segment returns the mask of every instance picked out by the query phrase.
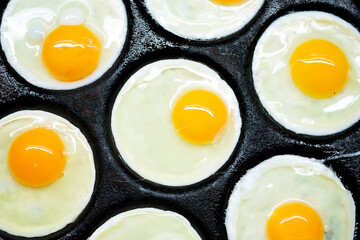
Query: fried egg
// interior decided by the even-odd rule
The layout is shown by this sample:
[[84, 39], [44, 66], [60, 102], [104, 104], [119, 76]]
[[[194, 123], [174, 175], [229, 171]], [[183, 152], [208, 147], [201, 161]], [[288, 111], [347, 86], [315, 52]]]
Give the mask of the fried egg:
[[183, 38], [197, 40], [211, 40], [221, 38], [229, 35], [238, 31], [246, 25], [255, 15], [264, 3], [264, 0], [184, 0], [180, 1], [168, 0], [145, 0], [145, 4], [151, 16], [164, 28], [168, 31]]
[[336, 16], [329, 13], [314, 11], [298, 12], [283, 16], [271, 24], [262, 35], [256, 46], [252, 65], [254, 85], [261, 102], [272, 118], [286, 128], [296, 133], [318, 136], [330, 135], [339, 132], [348, 128], [360, 119], [360, 32], [350, 24]]
[[122, 158], [129, 167], [143, 178], [159, 184], [171, 186], [180, 186], [189, 185], [200, 181], [212, 175], [228, 160], [238, 141], [240, 133], [241, 123], [239, 107], [235, 94], [225, 81], [214, 71], [201, 63], [183, 59], [157, 61], [143, 67], [130, 77], [122, 88], [117, 97], [112, 111], [111, 124], [114, 140]]
[[47, 235], [59, 230], [75, 220], [87, 205], [93, 192], [95, 177], [95, 169], [92, 151], [86, 139], [79, 129], [63, 118], [48, 112], [33, 110], [14, 112], [0, 120], [0, 178], [0, 229], [12, 235], [27, 237], [38, 237]]
[[241, 239], [272, 240], [286, 240], [290, 239], [297, 240], [309, 239], [318, 240], [352, 240], [354, 235], [355, 221], [355, 205], [351, 193], [346, 189], [333, 171], [317, 160], [293, 155], [283, 155], [270, 158], [247, 172], [236, 185], [229, 199], [225, 222], [229, 240]]
[[127, 18], [125, 8], [121, 0], [111, 0], [103, 2], [95, 0], [73, 0], [59, 1], [37, 0], [10, 0], [3, 16], [0, 30], [2, 48], [10, 65], [28, 82], [39, 87], [49, 89], [72, 89], [86, 85], [100, 78], [114, 63], [119, 56], [124, 44], [127, 32]]
[[124, 239], [124, 240], [131, 239], [146, 239], [167, 240], [171, 239], [192, 240], [201, 240], [201, 238], [191, 225], [187, 219], [177, 213], [153, 208], [141, 208], [128, 211], [115, 216], [110, 219], [93, 233], [89, 240], [101, 240]]

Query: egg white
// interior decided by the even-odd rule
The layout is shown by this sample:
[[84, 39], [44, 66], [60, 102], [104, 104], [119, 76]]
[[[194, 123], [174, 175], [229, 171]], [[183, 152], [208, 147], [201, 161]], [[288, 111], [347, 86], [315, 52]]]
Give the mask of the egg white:
[[[73, 222], [85, 208], [89, 201], [93, 191], [95, 180], [95, 169], [92, 151], [86, 139], [79, 129], [63, 118], [48, 112], [33, 110], [26, 110], [13, 113], [5, 117], [0, 120], [0, 210], [1, 214], [0, 221], [0, 229], [12, 235], [27, 237], [34, 237], [45, 236], [63, 228], [68, 224]], [[66, 162], [63, 176], [51, 184], [40, 188], [36, 188], [28, 187], [19, 183], [12, 175], [9, 169], [7, 158], [8, 152], [13, 141], [20, 135], [28, 130], [34, 129], [36, 127], [44, 127], [52, 130], [56, 132], [64, 143]]]
[[[255, 88], [261, 102], [272, 118], [286, 128], [296, 133], [318, 136], [330, 135], [344, 130], [357, 122], [360, 118], [360, 32], [350, 24], [333, 14], [315, 11], [298, 12], [283, 16], [271, 24], [262, 35], [255, 48], [252, 69]], [[320, 99], [310, 97], [300, 91], [292, 81], [289, 63], [292, 54], [300, 44], [313, 39], [322, 39], [332, 42], [342, 50], [347, 58], [350, 67], [346, 84], [340, 93], [330, 98]]]
[[201, 240], [199, 235], [186, 218], [174, 212], [151, 208], [141, 208], [128, 211], [114, 216], [96, 230], [88, 240], [101, 240], [124, 239], [146, 239], [167, 240], [171, 239], [192, 240]]
[[343, 185], [335, 173], [320, 162], [314, 159], [291, 155], [281, 155], [270, 158], [247, 172], [236, 185], [230, 197], [226, 213], [225, 223], [229, 240], [242, 239], [248, 239], [267, 240], [266, 227], [268, 218], [275, 207], [284, 202], [290, 200], [304, 201], [310, 204], [319, 215], [325, 228], [324, 236], [324, 240], [336, 240], [340, 239], [349, 240], [353, 239], [355, 224], [355, 205], [352, 195]]
[[[34, 85], [42, 88], [51, 89], [74, 89], [89, 84], [100, 78], [114, 63], [119, 56], [125, 42], [127, 31], [127, 17], [125, 7], [121, 0], [109, 0], [105, 1], [91, 0], [69, 0], [59, 1], [37, 0], [10, 0], [3, 16], [0, 30], [1, 34], [1, 45], [9, 63], [25, 80]], [[80, 11], [80, 16], [72, 16], [74, 24], [79, 23], [79, 19], [86, 17], [84, 26], [91, 30], [99, 39], [102, 46], [99, 62], [97, 68], [88, 76], [81, 80], [72, 82], [65, 82], [57, 80], [49, 73], [44, 64], [41, 56], [42, 48], [45, 38], [55, 29], [60, 26], [60, 22], [65, 24], [69, 24], [69, 20], [61, 14], [75, 14]], [[68, 9], [75, 9], [79, 11], [74, 10], [69, 12]]]
[[162, 27], [176, 35], [187, 39], [200, 40], [209, 40], [221, 38], [229, 35], [243, 28], [255, 15], [264, 3], [264, 0], [247, 0], [239, 4], [227, 6], [218, 4], [208, 0], [183, 0], [179, 1], [169, 0], [145, 0], [146, 7], [151, 15]]
[[[174, 186], [180, 186], [189, 185], [200, 181], [215, 173], [229, 158], [239, 139], [241, 124], [239, 107], [235, 94], [225, 81], [221, 79], [219, 75], [207, 66], [193, 61], [182, 59], [158, 61], [145, 66], [132, 75], [122, 88], [118, 95], [113, 108], [111, 120], [112, 133], [121, 156], [128, 166], [143, 178], [163, 185]], [[172, 110], [174, 103], [183, 93], [195, 89], [204, 89], [215, 93], [221, 98], [227, 108], [228, 120], [222, 135], [213, 143], [201, 146], [189, 143], [180, 137], [176, 132], [172, 122]]]

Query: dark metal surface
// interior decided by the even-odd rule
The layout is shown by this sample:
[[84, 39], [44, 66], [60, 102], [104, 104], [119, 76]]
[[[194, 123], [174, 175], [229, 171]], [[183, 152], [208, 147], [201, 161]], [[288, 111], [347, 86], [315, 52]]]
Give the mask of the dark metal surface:
[[[265, 4], [253, 20], [240, 31], [228, 37], [215, 41], [203, 42], [184, 40], [164, 30], [149, 16], [141, 0], [123, 0], [126, 6], [129, 22], [128, 39], [122, 54], [112, 68], [100, 79], [90, 85], [73, 90], [61, 91], [50, 91], [33, 86], [20, 77], [8, 64], [2, 50], [0, 52], [0, 118], [20, 109], [41, 109], [56, 113], [68, 119], [81, 129], [90, 142], [94, 153], [97, 173], [95, 191], [88, 206], [75, 223], [69, 225], [64, 229], [41, 239], [86, 239], [104, 222], [118, 213], [139, 207], [150, 206], [176, 211], [188, 219], [204, 239], [215, 240], [227, 240], [224, 221], [228, 198], [235, 184], [246, 171], [269, 157], [280, 154], [294, 154], [322, 159], [336, 157], [324, 163], [333, 168], [345, 185], [352, 192], [357, 206], [355, 222], [359, 223], [360, 203], [360, 157], [350, 157], [346, 154], [360, 152], [360, 123], [341, 133], [327, 137], [316, 138], [302, 135], [297, 135], [285, 129], [271, 119], [262, 106], [255, 92], [252, 80], [251, 63], [254, 48], [263, 31], [278, 17], [294, 11], [311, 10], [318, 10], [332, 13], [344, 19], [360, 30], [360, 9], [356, 7], [360, 0], [266, 0]], [[204, 63], [217, 71], [232, 87], [239, 101], [243, 125], [240, 140], [231, 158], [216, 174], [202, 182], [189, 187], [177, 188], [166, 187], [151, 183], [138, 177], [123, 163], [116, 149], [110, 129], [110, 113], [117, 93], [131, 74], [146, 64], [164, 58], [186, 58]], [[28, 239], [15, 237], [0, 231], [0, 239]], [[9, 0], [1, 0], [0, 5], [1, 16]], [[355, 239], [360, 239], [356, 232]]]

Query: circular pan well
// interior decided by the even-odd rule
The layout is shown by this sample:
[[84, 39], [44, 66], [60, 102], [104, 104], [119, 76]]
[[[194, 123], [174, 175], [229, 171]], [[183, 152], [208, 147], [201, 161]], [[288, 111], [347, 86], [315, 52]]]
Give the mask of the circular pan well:
[[[0, 120], [1, 144], [1, 148], [2, 160], [0, 172], [0, 185], [1, 199], [0, 210], [2, 214], [0, 221], [0, 229], [15, 236], [32, 237], [46, 236], [63, 228], [67, 225], [75, 221], [85, 208], [89, 202], [92, 195], [95, 183], [95, 167], [92, 150], [87, 140], [80, 130], [64, 118], [48, 112], [37, 110], [23, 110], [8, 115]], [[8, 162], [8, 153], [10, 148], [16, 139], [24, 133], [28, 133], [31, 129], [49, 129], [60, 138], [64, 148], [63, 153], [65, 160], [65, 167], [61, 176], [50, 184], [42, 187], [30, 187], [22, 184], [15, 179], [9, 169]], [[27, 152], [34, 148], [53, 153], [59, 146], [54, 144], [54, 149], [45, 149], [40, 146], [34, 145], [30, 145], [26, 148]], [[19, 166], [18, 171], [27, 169], [26, 166]], [[38, 140], [38, 138], [32, 138], [27, 141], [33, 139]]]
[[90, 236], [89, 240], [99, 240], [122, 239], [146, 239], [150, 238], [167, 240], [168, 239], [200, 240], [202, 239], [186, 218], [174, 212], [151, 208], [139, 208], [132, 210], [117, 215], [111, 218], [101, 226]]
[[[255, 239], [268, 239], [267, 234], [274, 229], [268, 226], [269, 218], [279, 207], [289, 203], [300, 203], [303, 205], [310, 206], [320, 218], [321, 224], [323, 228], [324, 239], [338, 239], [351, 240], [354, 238], [355, 220], [355, 204], [351, 192], [347, 190], [333, 171], [317, 160], [293, 155], [278, 155], [264, 161], [247, 172], [239, 181], [236, 185], [230, 197], [226, 213], [225, 223], [229, 240], [254, 238]], [[292, 213], [298, 214], [299, 217], [307, 216], [305, 212], [290, 208], [285, 222], [293, 217]], [[314, 218], [311, 215], [310, 219], [305, 217], [306, 221], [313, 223]], [[307, 231], [306, 227], [301, 230]]]
[[[10, 0], [3, 14], [1, 24], [1, 45], [8, 62], [15, 71], [29, 83], [41, 88], [56, 90], [65, 90], [72, 89], [87, 85], [102, 77], [113, 65], [120, 55], [126, 40], [127, 35], [128, 21], [125, 7], [122, 0], [113, 0], [102, 2], [91, 0], [58, 1], [36, 0]], [[45, 65], [43, 58], [43, 45], [48, 36], [60, 27], [66, 25], [80, 25], [85, 27], [91, 31], [97, 38], [100, 43], [100, 55], [96, 67], [93, 71], [88, 69], [94, 59], [85, 63], [79, 64], [71, 58], [67, 61], [74, 61], [74, 65], [78, 65], [78, 69], [84, 69], [80, 72], [88, 72], [88, 75], [78, 80], [64, 81], [60, 80], [51, 73]], [[58, 48], [63, 50], [62, 48], [69, 50], [70, 46], [75, 49], [84, 48], [85, 44], [80, 41], [81, 35], [72, 33], [70, 36], [76, 40], [69, 39], [64, 43], [54, 45], [54, 49]], [[69, 67], [65, 58], [63, 62], [59, 62], [57, 67], [52, 67], [52, 72]], [[93, 40], [88, 40], [88, 53], [95, 45]], [[77, 70], [71, 69], [66, 72], [66, 76], [73, 76]], [[64, 19], [75, 19], [73, 24], [67, 23]], [[78, 41], [82, 44], [74, 44], [74, 41]], [[75, 59], [77, 53], [72, 53]], [[78, 22], [79, 18], [84, 18]]]
[[[356, 60], [360, 52], [360, 33], [351, 24], [332, 14], [318, 11], [302, 11], [285, 15], [273, 22], [265, 31], [257, 43], [253, 57], [252, 72], [255, 89], [263, 106], [274, 120], [284, 127], [296, 133], [314, 136], [326, 136], [338, 133], [350, 127], [360, 119], [360, 84], [357, 80], [360, 76], [360, 63]], [[345, 85], [340, 92], [331, 97], [319, 98], [309, 96], [301, 91], [293, 82], [290, 60], [295, 52], [301, 44], [320, 39], [334, 44], [345, 54], [349, 67]]]
[[[112, 111], [111, 126], [117, 149], [125, 162], [135, 173], [148, 180], [162, 185], [173, 186], [185, 186], [199, 182], [209, 177], [222, 167], [231, 155], [239, 139], [241, 127], [240, 111], [235, 94], [225, 81], [221, 79], [217, 73], [205, 65], [193, 61], [182, 59], [162, 60], [146, 65], [130, 77], [122, 88], [117, 97]], [[193, 90], [205, 90], [214, 93], [221, 99], [225, 106], [227, 120], [221, 133], [211, 143], [200, 145], [191, 143], [183, 139], [175, 130], [172, 119], [172, 111], [175, 104], [181, 96]]]
[[144, 4], [151, 17], [166, 30], [180, 37], [191, 40], [206, 41], [219, 39], [230, 35], [240, 30], [249, 22], [253, 19], [264, 3], [264, 0], [246, 0], [230, 5], [222, 4], [209, 0], [187, 0], [177, 1], [167, 0], [163, 1], [159, 0], [144, 0]]

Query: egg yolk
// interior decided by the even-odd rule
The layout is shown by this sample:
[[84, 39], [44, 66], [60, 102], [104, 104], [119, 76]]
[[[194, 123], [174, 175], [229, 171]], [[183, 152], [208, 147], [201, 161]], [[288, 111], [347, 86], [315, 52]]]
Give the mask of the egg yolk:
[[292, 55], [290, 61], [291, 74], [294, 82], [301, 91], [309, 96], [316, 98], [328, 98], [333, 96], [340, 92], [346, 83], [349, 67], [349, 65], [346, 57], [342, 50], [334, 44], [325, 40], [316, 39], [305, 42], [298, 46]]
[[64, 147], [63, 143], [59, 136], [54, 131], [43, 128], [36, 128], [23, 133], [14, 140], [10, 148], [8, 155], [8, 162], [9, 168], [12, 174], [17, 181], [29, 187], [42, 187], [48, 185], [58, 179], [62, 175], [65, 165], [65, 156], [63, 155]]
[[49, 71], [56, 79], [67, 82], [77, 81], [86, 77], [92, 73], [98, 65], [101, 49], [101, 45], [97, 37], [88, 29], [84, 26], [80, 25], [62, 25], [51, 32], [46, 38], [43, 46], [42, 55], [43, 61]]
[[269, 218], [267, 224], [267, 232], [269, 240], [322, 240], [323, 238], [324, 231], [321, 219], [315, 210], [310, 206], [300, 202], [290, 202], [281, 205], [277, 207]]
[[213, 2], [224, 5], [232, 5], [240, 3], [244, 1], [245, 0], [212, 0]]
[[172, 112], [172, 119], [176, 132], [187, 141], [194, 144], [207, 144], [213, 142], [217, 136], [221, 134], [225, 126], [227, 119], [227, 112], [226, 107], [222, 100], [214, 93], [204, 90], [193, 90], [182, 95], [175, 105]]

